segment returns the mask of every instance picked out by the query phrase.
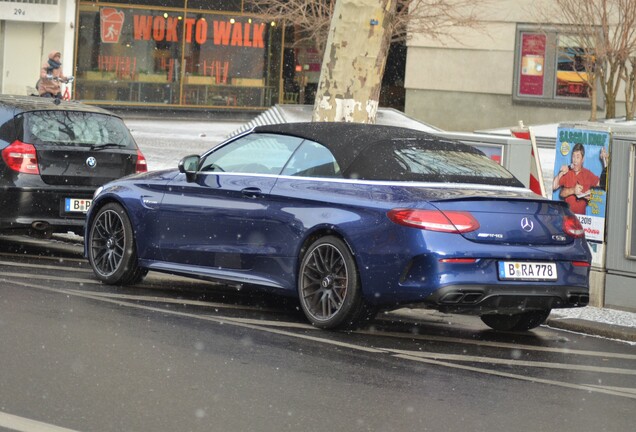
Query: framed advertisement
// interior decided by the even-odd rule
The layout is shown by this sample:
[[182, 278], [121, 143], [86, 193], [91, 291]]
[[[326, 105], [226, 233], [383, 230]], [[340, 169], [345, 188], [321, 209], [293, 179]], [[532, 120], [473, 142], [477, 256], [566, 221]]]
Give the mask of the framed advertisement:
[[557, 133], [552, 199], [565, 201], [572, 212], [576, 214], [584, 229], [587, 240], [597, 242], [603, 242], [605, 234], [605, 223], [607, 192], [607, 167], [609, 159], [610, 132], [601, 130], [588, 130], [559, 127]]
[[521, 51], [520, 55], [521, 63], [519, 73], [519, 95], [524, 96], [535, 96], [539, 97], [544, 95], [544, 82], [545, 64], [546, 42], [546, 35], [539, 33], [521, 33]]

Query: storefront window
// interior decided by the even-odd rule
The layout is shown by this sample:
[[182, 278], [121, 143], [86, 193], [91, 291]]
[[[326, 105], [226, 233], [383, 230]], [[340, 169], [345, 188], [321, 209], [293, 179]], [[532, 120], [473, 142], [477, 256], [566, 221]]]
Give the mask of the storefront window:
[[[165, 7], [174, 7], [183, 8], [186, 0], [162, 0], [160, 4]], [[89, 0], [84, 1], [86, 2], [97, 3], [99, 7], [99, 3], [125, 4], [127, 5], [131, 3], [129, 0], [93, 0], [92, 2]], [[156, 6], [160, 3], [156, 0], [136, 0], [134, 3], [140, 6]]]
[[187, 7], [191, 10], [204, 10], [208, 11], [212, 10], [219, 11], [236, 11], [238, 12], [243, 11], [244, 4], [243, 0], [213, 0], [215, 1], [207, 0], [188, 0]]
[[587, 99], [589, 96], [589, 87], [587, 83], [588, 74], [585, 67], [591, 67], [588, 61], [594, 61], [585, 54], [585, 50], [577, 45], [575, 41], [566, 36], [559, 36], [558, 40], [557, 59], [556, 88], [556, 95], [560, 97], [570, 97], [583, 98]]
[[[282, 43], [281, 32], [276, 24], [238, 13], [219, 13], [161, 8], [100, 6], [93, 3], [81, 3], [79, 14], [79, 22], [75, 95], [80, 100], [115, 105], [163, 105], [186, 106], [263, 107], [274, 105], [278, 100]], [[236, 5], [236, 1], [227, 1], [223, 4]]]
[[591, 57], [577, 44], [576, 39], [561, 30], [540, 29], [536, 26], [528, 25], [519, 25], [517, 31], [515, 63], [515, 72], [513, 101], [523, 103], [535, 103], [585, 107], [589, 106], [589, 87], [587, 83], [586, 61]]
[[218, 15], [189, 14], [186, 19], [192, 22], [192, 35], [186, 34], [184, 104], [189, 105], [265, 106], [271, 104], [272, 96], [279, 76], [271, 76], [270, 71], [279, 69], [271, 64], [272, 58], [269, 54], [271, 24], [251, 17]]

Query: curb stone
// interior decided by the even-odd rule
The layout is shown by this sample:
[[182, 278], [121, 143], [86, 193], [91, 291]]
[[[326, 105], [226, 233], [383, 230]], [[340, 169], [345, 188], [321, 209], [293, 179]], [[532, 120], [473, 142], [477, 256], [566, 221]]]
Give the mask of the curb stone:
[[[544, 324], [550, 328], [570, 331], [592, 336], [598, 336], [628, 342], [636, 342], [636, 327], [630, 327], [576, 318], [560, 317], [550, 316]], [[389, 312], [384, 315], [385, 319], [399, 318], [401, 317], [408, 320], [425, 320], [430, 323], [445, 323], [451, 320], [456, 320], [461, 319], [462, 315], [443, 314], [434, 310], [424, 309], [404, 308]]]
[[632, 327], [619, 326], [605, 323], [574, 318], [548, 318], [545, 324], [550, 327], [558, 329], [567, 330], [580, 333], [631, 342], [636, 342], [636, 328]]

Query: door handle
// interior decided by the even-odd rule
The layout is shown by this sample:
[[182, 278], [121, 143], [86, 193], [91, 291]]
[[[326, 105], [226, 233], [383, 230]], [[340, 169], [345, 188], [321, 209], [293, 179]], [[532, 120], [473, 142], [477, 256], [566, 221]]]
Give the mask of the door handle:
[[262, 196], [262, 192], [260, 188], [254, 187], [249, 187], [241, 190], [241, 193], [245, 196], [251, 198], [257, 198], [261, 196]]

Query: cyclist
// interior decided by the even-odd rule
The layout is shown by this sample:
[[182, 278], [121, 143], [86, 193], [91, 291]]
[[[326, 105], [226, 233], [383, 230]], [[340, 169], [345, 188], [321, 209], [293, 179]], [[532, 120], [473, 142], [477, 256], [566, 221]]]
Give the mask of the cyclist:
[[42, 97], [52, 97], [60, 100], [63, 96], [61, 92], [61, 83], [67, 83], [72, 81], [73, 77], [67, 77], [63, 75], [61, 67], [61, 53], [58, 51], [54, 51], [49, 54], [47, 62], [44, 63], [40, 71], [40, 78], [37, 83], [38, 94]]

